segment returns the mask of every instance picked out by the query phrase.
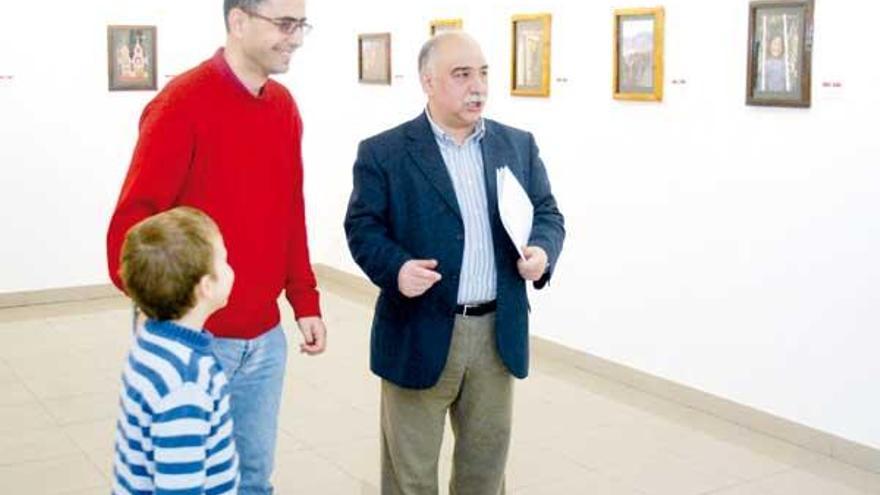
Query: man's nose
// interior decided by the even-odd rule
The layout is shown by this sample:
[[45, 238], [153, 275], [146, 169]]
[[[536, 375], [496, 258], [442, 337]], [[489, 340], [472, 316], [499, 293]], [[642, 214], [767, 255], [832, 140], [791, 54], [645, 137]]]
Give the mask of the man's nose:
[[479, 76], [474, 78], [471, 85], [471, 91], [477, 93], [484, 94], [488, 85], [485, 77]]

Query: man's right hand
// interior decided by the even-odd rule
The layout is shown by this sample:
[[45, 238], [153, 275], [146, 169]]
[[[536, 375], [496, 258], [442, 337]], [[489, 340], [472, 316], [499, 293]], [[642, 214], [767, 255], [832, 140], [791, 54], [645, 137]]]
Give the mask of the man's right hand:
[[413, 259], [408, 261], [402, 265], [398, 275], [398, 283], [399, 291], [405, 296], [409, 298], [417, 297], [422, 295], [442, 278], [440, 274], [434, 270], [438, 264], [437, 260], [432, 259], [428, 260]]

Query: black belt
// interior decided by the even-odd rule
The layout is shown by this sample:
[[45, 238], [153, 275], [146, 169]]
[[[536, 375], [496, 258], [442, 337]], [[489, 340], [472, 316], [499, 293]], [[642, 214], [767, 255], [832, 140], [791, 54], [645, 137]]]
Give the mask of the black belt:
[[496, 301], [492, 301], [478, 304], [473, 304], [457, 305], [456, 307], [455, 314], [466, 316], [482, 316], [496, 311]]

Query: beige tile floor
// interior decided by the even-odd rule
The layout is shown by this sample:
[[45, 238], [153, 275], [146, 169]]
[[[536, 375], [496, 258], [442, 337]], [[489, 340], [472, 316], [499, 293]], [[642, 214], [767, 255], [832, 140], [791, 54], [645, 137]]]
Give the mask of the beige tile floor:
[[[534, 355], [531, 377], [517, 384], [513, 446], [508, 471], [508, 491], [517, 495], [640, 494], [787, 495], [880, 494], [880, 477], [822, 456], [547, 359]], [[107, 494], [119, 367], [129, 342], [129, 308], [121, 298], [0, 310], [0, 495]], [[343, 292], [325, 292], [324, 308], [330, 332], [329, 352], [317, 359], [291, 354], [281, 416], [275, 480], [278, 494], [378, 495], [378, 381], [368, 371], [369, 306]], [[447, 435], [442, 454], [441, 480], [448, 479], [452, 438]]]

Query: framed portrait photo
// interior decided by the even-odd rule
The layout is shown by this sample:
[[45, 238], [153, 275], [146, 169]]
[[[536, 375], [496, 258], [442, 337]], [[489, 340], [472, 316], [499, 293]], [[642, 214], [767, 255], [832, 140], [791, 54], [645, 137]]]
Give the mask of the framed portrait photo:
[[360, 83], [387, 85], [391, 85], [391, 33], [373, 33], [371, 34], [362, 34], [358, 36], [358, 79]]
[[511, 95], [548, 97], [550, 93], [551, 18], [551, 14], [547, 13], [540, 14], [516, 15], [512, 17], [512, 58]]
[[748, 42], [748, 59], [746, 104], [751, 105], [791, 107], [809, 107], [811, 103], [811, 61], [813, 30], [813, 0], [764, 0], [750, 3]]
[[108, 50], [108, 75], [110, 91], [147, 90], [157, 90], [157, 43], [155, 26], [135, 25], [111, 25], [107, 27]]
[[663, 96], [664, 60], [663, 56], [665, 11], [661, 6], [654, 8], [640, 8], [618, 9], [614, 11], [613, 68], [613, 98], [620, 100], [651, 101], [662, 101]]
[[430, 36], [446, 31], [462, 30], [463, 24], [463, 20], [459, 18], [455, 19], [437, 19], [430, 21], [429, 30]]

